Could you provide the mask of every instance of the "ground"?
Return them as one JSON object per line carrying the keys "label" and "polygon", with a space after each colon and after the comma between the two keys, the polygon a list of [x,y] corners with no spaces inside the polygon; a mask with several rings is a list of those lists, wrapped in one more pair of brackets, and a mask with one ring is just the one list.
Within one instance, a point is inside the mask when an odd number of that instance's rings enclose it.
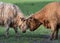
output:
{"label": "ground", "polygon": [[[47,29],[43,26],[39,27],[36,31],[31,32],[30,30],[29,32],[29,28],[26,32],[27,33],[22,33],[20,29],[18,29],[18,30],[20,34],[20,36],[18,37],[15,36],[15,32],[14,32],[13,28],[10,28],[9,33],[9,38],[5,38],[4,35],[4,27],[1,27],[0,25],[0,43],[59,43],[60,41],[60,30],[59,32],[59,36],[58,40],[51,40],[53,41],[49,40],[49,39],[51,31],[50,29]],[[32,0],[34,1],[28,0],[7,0],[9,1],[5,0],[0,0],[1,1],[15,4],[15,5],[19,6],[19,7],[25,15],[27,17],[32,14],[38,11],[42,8],[47,4],[53,1],[55,0],[50,1],[52,0],[47,1],[43,0],[42,1],[40,0]],[[60,0],[56,0],[54,1],[58,1]]]}

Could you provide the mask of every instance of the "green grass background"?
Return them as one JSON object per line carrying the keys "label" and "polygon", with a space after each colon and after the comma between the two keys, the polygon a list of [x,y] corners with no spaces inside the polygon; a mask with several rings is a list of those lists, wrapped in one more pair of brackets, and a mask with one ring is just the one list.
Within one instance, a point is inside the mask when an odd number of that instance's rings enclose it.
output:
{"label": "green grass background", "polygon": [[[9,33],[10,33],[9,37],[10,36],[9,38],[5,38],[4,35],[4,29],[5,31],[4,27],[1,27],[0,25],[0,43],[60,43],[60,36],[59,36],[58,40],[56,40],[52,41],[48,40],[48,38],[51,32],[50,29],[46,29],[44,26],[40,26],[37,30],[33,31],[34,32],[29,31],[29,28],[26,33],[22,33],[20,29],[18,29],[19,33],[20,33],[20,37],[16,38],[15,36],[15,32],[14,32],[13,28],[10,28]],[[60,1],[60,0],[0,0],[0,3],[2,1],[3,2],[12,3],[18,6],[19,6],[19,7],[25,15],[27,17],[32,14],[40,10],[42,9],[40,8],[42,8],[47,4],[51,2],[58,1]],[[60,34],[60,32],[58,33]]]}

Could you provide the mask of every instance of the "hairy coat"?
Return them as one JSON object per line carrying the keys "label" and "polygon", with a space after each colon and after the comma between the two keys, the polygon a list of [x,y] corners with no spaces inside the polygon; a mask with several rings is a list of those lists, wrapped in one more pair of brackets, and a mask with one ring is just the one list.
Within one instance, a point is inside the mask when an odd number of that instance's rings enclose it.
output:
{"label": "hairy coat", "polygon": [[8,3],[0,2],[0,25],[4,26],[3,25],[6,27],[6,35],[7,35],[9,28],[9,27],[13,27],[16,33],[17,33],[17,27],[21,28],[21,29],[24,33],[26,28],[27,28],[26,22],[25,19],[26,21],[25,17],[21,11],[20,9],[19,11],[19,7],[13,4]]}
{"label": "hairy coat", "polygon": [[27,23],[31,31],[33,31],[37,29],[41,24],[48,28],[50,28],[52,32],[50,40],[51,39],[56,39],[58,36],[58,31],[60,24],[60,3],[58,2],[53,2],[46,5],[46,6],[39,11],[34,14],[27,19],[28,23]]}

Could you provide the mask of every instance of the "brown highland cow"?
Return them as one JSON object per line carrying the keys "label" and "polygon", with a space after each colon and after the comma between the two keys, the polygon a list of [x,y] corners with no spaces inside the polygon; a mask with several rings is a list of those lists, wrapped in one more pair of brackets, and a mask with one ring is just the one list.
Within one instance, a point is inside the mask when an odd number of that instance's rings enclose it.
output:
{"label": "brown highland cow", "polygon": [[7,36],[9,32],[8,33],[9,27],[13,27],[16,33],[19,33],[17,31],[17,27],[21,28],[21,29],[24,33],[27,27],[25,16],[23,14],[19,9],[19,7],[13,4],[8,3],[0,2],[0,25],[4,26],[3,25],[6,27],[5,30],[6,31],[5,34]]}
{"label": "brown highland cow", "polygon": [[39,11],[34,14],[27,19],[27,22],[28,26],[32,32],[33,31],[36,30],[40,25],[44,25],[45,27],[50,28],[52,32],[51,35],[50,39],[57,39],[58,37],[58,31],[60,27],[60,3],[58,2],[53,2],[46,5],[46,6]]}

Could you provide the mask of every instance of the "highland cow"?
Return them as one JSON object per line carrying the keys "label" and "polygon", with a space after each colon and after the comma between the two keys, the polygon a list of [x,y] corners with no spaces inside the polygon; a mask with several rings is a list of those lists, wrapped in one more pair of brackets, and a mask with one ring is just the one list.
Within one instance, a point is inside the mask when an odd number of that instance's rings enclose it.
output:
{"label": "highland cow", "polygon": [[8,3],[0,2],[0,25],[7,27],[5,28],[5,32],[6,30],[5,35],[8,36],[9,31],[8,33],[9,27],[13,27],[17,35],[18,32],[17,29],[18,27],[21,28],[22,32],[26,32],[25,31],[27,27],[26,20],[24,15],[21,11],[20,9],[19,11],[19,7],[13,4]]}
{"label": "highland cow", "polygon": [[44,25],[45,27],[50,28],[52,32],[51,35],[50,39],[52,40],[53,39],[57,39],[58,37],[58,33],[60,26],[60,3],[58,2],[53,2],[49,4],[48,4],[43,8],[39,11],[29,17],[27,20],[28,27],[30,28],[30,31],[33,31],[37,29],[40,25]]}

